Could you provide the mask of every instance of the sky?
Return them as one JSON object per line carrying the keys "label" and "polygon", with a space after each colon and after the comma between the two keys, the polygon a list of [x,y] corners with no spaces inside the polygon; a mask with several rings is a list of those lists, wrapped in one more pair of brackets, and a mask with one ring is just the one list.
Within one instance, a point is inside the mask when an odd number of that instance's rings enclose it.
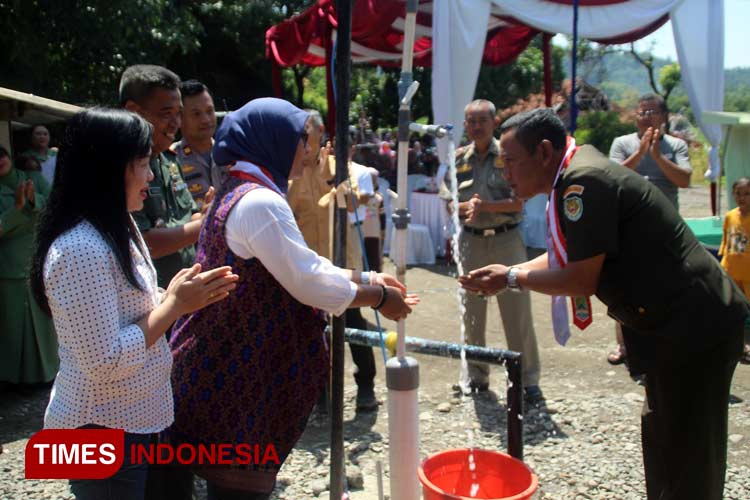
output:
{"label": "sky", "polygon": [[[750,0],[724,0],[725,28],[724,59],[724,68],[750,67],[750,40],[747,35],[748,25],[750,18]],[[667,22],[659,29],[647,37],[636,42],[636,50],[645,51],[651,48],[655,56],[666,58],[676,61],[677,57],[672,30],[671,22]],[[567,45],[563,38],[561,45]]]}

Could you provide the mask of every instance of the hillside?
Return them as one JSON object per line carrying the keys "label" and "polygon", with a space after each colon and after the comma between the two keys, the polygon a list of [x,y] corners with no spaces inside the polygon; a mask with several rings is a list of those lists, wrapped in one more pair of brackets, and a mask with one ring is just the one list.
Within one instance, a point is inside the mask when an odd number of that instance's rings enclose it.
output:
{"label": "hillside", "polygon": [[[638,95],[651,91],[646,70],[629,53],[615,53],[605,55],[602,60],[588,64],[579,64],[577,72],[589,83],[603,89],[612,100],[626,106],[634,104]],[[725,100],[727,109],[750,111],[750,67],[725,69]],[[674,91],[672,100],[679,108],[687,102],[684,87],[680,84]],[[656,77],[662,67],[675,61],[655,57]],[[564,69],[566,77],[570,77],[570,59],[567,55],[564,60]]]}

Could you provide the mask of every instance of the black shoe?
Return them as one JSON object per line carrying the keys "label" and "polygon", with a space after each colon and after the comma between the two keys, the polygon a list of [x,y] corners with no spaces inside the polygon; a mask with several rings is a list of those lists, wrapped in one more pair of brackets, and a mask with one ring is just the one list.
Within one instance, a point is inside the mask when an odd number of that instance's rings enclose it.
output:
{"label": "black shoe", "polygon": [[524,388],[524,400],[527,405],[537,405],[544,400],[543,393],[538,385],[531,385]]}
{"label": "black shoe", "polygon": [[373,389],[363,389],[359,388],[357,393],[356,400],[356,412],[369,412],[377,410],[379,405],[379,402],[376,397]]}

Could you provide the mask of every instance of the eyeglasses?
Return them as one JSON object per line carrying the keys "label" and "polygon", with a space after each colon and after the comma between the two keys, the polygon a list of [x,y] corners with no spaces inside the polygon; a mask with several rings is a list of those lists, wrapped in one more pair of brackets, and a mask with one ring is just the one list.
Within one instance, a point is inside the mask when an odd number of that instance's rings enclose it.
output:
{"label": "eyeglasses", "polygon": [[301,134],[301,137],[300,137],[303,142],[303,145],[305,149],[307,149],[308,139],[309,134],[308,133],[307,131],[303,131]]}
{"label": "eyeglasses", "polygon": [[655,110],[649,109],[651,110],[647,110],[639,111],[636,113],[638,117],[649,117],[656,114],[661,114],[661,110]]}

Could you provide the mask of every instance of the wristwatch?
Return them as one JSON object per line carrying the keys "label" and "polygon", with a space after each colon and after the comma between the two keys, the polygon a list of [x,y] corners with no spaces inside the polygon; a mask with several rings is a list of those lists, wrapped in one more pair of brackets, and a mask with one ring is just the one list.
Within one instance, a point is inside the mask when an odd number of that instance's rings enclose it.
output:
{"label": "wristwatch", "polygon": [[517,275],[520,269],[516,267],[510,267],[506,275],[506,288],[512,292],[521,292],[521,288],[519,284],[517,279]]}

